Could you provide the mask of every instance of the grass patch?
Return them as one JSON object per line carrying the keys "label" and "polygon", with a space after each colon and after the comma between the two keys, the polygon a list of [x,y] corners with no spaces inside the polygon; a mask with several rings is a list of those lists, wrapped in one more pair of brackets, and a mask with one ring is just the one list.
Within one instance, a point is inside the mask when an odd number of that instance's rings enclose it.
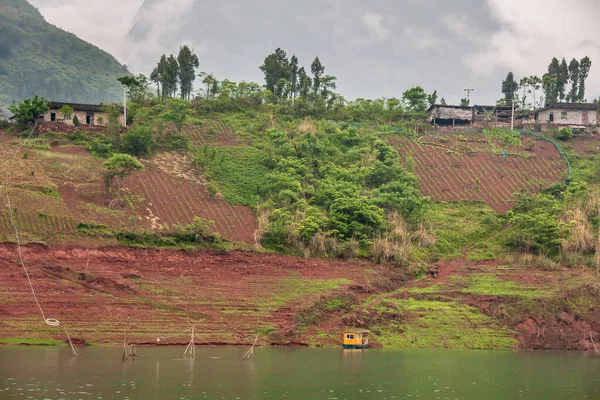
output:
{"label": "grass patch", "polygon": [[298,300],[305,304],[306,302],[303,298],[316,293],[321,293],[340,289],[344,286],[352,284],[352,281],[344,278],[332,279],[309,279],[301,277],[288,277],[279,281],[277,290],[264,305],[270,308],[279,308],[289,303],[294,300]]}
{"label": "grass patch", "polygon": [[260,202],[260,194],[265,186],[265,178],[267,170],[263,163],[264,153],[252,147],[205,147],[196,150],[193,164],[200,169],[206,178],[217,182],[219,190],[227,202],[234,204],[254,206]]}
{"label": "grass patch", "polygon": [[466,287],[461,291],[464,293],[483,295],[509,296],[533,298],[548,297],[552,296],[555,292],[550,289],[531,286],[525,286],[509,280],[501,280],[496,275],[490,274],[478,274],[470,277]]}
{"label": "grass patch", "polygon": [[458,202],[456,203],[432,203],[425,216],[426,224],[430,225],[437,240],[435,244],[422,250],[424,256],[429,259],[449,259],[462,257],[461,250],[474,243],[481,243],[500,230],[499,225],[491,226],[485,223],[485,217],[494,212],[484,202]]}
{"label": "grass patch", "polygon": [[51,150],[51,148],[50,141],[46,139],[40,138],[31,138],[25,143],[24,147],[32,149],[43,150]]}
{"label": "grass patch", "polygon": [[397,348],[443,348],[486,349],[509,349],[514,347],[517,342],[510,330],[503,326],[496,320],[481,313],[478,309],[450,302],[390,299],[386,299],[377,307],[377,311],[390,322],[386,325],[370,328],[377,340],[386,347]]}
{"label": "grass patch", "polygon": [[504,143],[513,145],[521,147],[523,145],[520,133],[519,131],[512,131],[507,128],[500,128],[492,127],[494,128],[484,129],[483,131],[483,135],[489,138],[494,139],[498,139]]}
{"label": "grass patch", "polygon": [[0,345],[20,345],[41,346],[65,346],[67,345],[63,342],[52,340],[39,339],[21,338],[7,338],[3,339],[0,339]]}

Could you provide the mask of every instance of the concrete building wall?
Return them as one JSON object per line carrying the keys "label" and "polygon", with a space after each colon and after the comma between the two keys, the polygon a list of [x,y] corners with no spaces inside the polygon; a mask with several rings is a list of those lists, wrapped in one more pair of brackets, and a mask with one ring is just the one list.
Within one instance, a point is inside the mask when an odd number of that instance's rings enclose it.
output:
{"label": "concrete building wall", "polygon": [[[553,114],[553,124],[559,125],[596,125],[598,122],[598,110],[579,110],[555,108],[556,109],[550,109],[539,112],[537,122],[540,123],[546,123],[550,122],[550,115]],[[584,113],[587,112],[588,116],[587,124],[584,121]]]}
{"label": "concrete building wall", "polygon": [[[73,115],[70,120],[64,120],[63,114],[57,109],[50,109],[47,113],[43,115],[43,122],[52,122],[52,114],[56,115],[55,116],[55,121],[63,122],[68,125],[74,125],[73,120],[76,114],[81,125],[87,125],[87,117],[90,113],[91,121],[91,125],[96,126],[105,126],[108,122],[108,117],[106,113],[102,112],[97,112],[75,111]],[[122,126],[124,126],[124,115],[122,112],[119,117],[119,120]]]}

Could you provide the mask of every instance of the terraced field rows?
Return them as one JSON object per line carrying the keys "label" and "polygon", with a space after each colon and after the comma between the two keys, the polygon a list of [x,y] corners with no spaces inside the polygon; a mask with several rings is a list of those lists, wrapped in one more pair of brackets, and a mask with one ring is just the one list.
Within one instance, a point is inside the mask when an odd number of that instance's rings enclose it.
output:
{"label": "terraced field rows", "polygon": [[396,147],[404,161],[411,156],[415,162],[415,172],[419,178],[422,193],[430,197],[435,201],[443,201],[448,202],[464,200],[473,201],[484,201],[497,212],[504,213],[512,207],[516,198],[516,193],[524,192],[533,193],[567,178],[566,166],[556,149],[549,150],[544,148],[544,156],[536,156],[535,149],[529,158],[511,155],[506,158],[484,151],[465,154],[455,152],[435,146],[421,144],[407,138],[394,138],[389,142]]}
{"label": "terraced field rows", "polygon": [[[223,200],[211,198],[201,186],[195,183],[181,178],[177,178],[162,172],[152,171],[144,171],[133,175],[127,180],[127,185],[134,193],[138,193],[145,197],[146,201],[144,207],[148,207],[154,216],[159,218],[158,224],[168,224],[170,228],[176,225],[185,226],[193,221],[194,217],[198,217],[216,222],[214,231],[233,241],[246,242],[250,243],[253,239],[253,234],[256,227],[256,219],[249,207],[233,206]],[[140,210],[142,214],[149,214],[144,210]]]}
{"label": "terraced field rows", "polygon": [[[16,212],[15,215],[15,219],[19,230],[23,232],[39,232],[68,233],[75,233],[77,224],[72,218],[66,217],[59,217],[50,215],[44,216]],[[11,223],[9,215],[6,211],[0,214],[0,232],[13,232],[13,227]]]}
{"label": "terraced field rows", "polygon": [[239,146],[245,144],[243,140],[237,136],[235,132],[231,126],[227,125],[216,119],[211,119],[204,122],[201,126],[193,125],[186,126],[182,131],[182,133],[190,138],[191,143],[197,146],[211,145],[218,146]]}

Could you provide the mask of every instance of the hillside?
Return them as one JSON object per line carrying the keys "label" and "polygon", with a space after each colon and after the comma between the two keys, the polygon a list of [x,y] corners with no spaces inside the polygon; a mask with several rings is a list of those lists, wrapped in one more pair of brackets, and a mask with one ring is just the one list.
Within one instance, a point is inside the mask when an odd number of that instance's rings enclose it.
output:
{"label": "hillside", "polygon": [[[582,135],[560,143],[572,166],[572,181],[567,183],[568,165],[550,140],[496,127],[448,134],[412,123],[383,124],[369,120],[358,123],[275,114],[269,109],[243,112],[206,112],[204,101],[168,100],[165,104],[153,101],[132,110],[135,126],[117,138],[108,131],[66,129],[60,123],[48,124],[12,160],[20,140],[13,128],[0,134],[1,170],[8,171],[13,210],[24,246],[24,259],[47,316],[59,319],[77,339],[100,344],[117,344],[125,333],[136,343],[185,343],[181,331],[196,323],[199,344],[243,344],[259,332],[261,345],[338,345],[340,331],[349,326],[369,328],[377,345],[399,348],[501,348],[590,349],[589,334],[600,330],[600,316],[595,309],[600,285],[597,274],[598,178],[599,149],[595,136]],[[15,261],[14,235],[5,201],[0,220],[0,300],[0,343],[61,343],[63,332],[43,325],[21,268]],[[143,168],[106,189],[104,163],[120,150],[138,156]]]}
{"label": "hillside", "polygon": [[38,95],[54,101],[86,103],[115,102],[122,98],[122,91],[116,79],[129,73],[125,67],[109,54],[67,32],[47,23],[39,12],[25,0],[0,0],[0,104],[8,104],[13,100],[20,100]]}

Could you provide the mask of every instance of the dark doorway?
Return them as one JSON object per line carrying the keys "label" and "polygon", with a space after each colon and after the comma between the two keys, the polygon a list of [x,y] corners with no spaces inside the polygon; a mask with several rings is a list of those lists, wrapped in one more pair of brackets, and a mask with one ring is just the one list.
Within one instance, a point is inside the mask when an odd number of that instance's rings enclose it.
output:
{"label": "dark doorway", "polygon": [[94,113],[87,113],[86,116],[86,124],[89,125],[94,125]]}
{"label": "dark doorway", "polygon": [[549,122],[552,123],[554,122],[554,115],[555,114],[551,113],[549,115]]}
{"label": "dark doorway", "polygon": [[50,121],[52,122],[56,121],[56,113],[51,113],[50,116]]}

